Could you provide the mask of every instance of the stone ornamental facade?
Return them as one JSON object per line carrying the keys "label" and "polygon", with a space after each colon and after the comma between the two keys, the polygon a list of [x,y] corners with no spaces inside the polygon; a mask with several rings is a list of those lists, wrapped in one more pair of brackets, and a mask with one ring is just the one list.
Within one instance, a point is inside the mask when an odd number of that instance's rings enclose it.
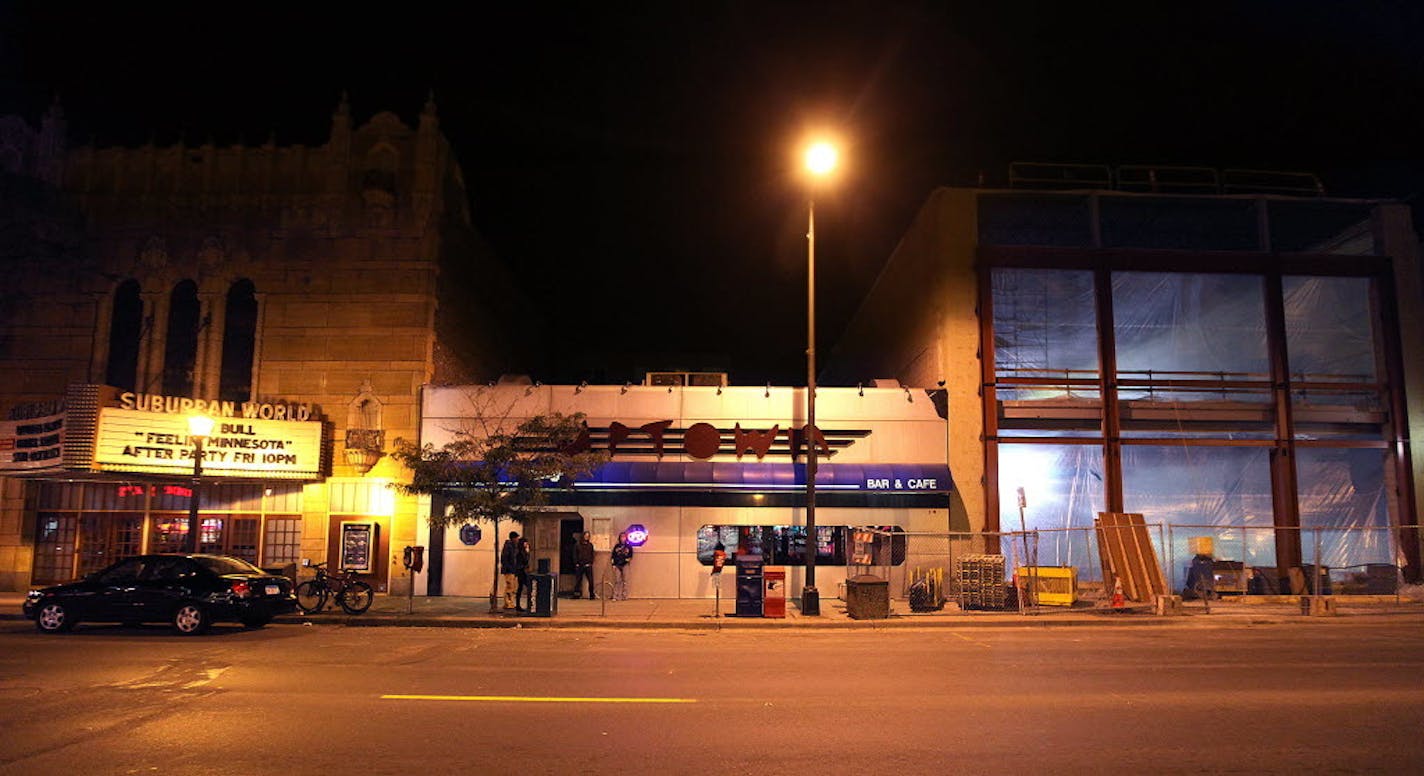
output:
{"label": "stone ornamental facade", "polygon": [[[200,495],[205,549],[239,554],[265,567],[337,562],[343,522],[374,525],[367,573],[378,589],[401,593],[409,583],[398,557],[416,538],[417,504],[388,488],[403,472],[389,456],[394,439],[417,437],[420,387],[431,382],[486,380],[514,367],[508,360],[516,341],[494,325],[512,318],[516,297],[471,225],[461,172],[429,99],[412,127],[388,111],[355,123],[343,95],[324,145],[146,146],[135,148],[68,147],[62,110],[54,104],[36,128],[18,117],[0,118],[0,194],[8,211],[0,238],[0,371],[0,418],[21,419],[59,412],[72,385],[106,385],[137,398],[139,405],[191,409],[182,399],[305,409],[324,429],[321,476],[296,483],[249,478],[209,482]],[[118,553],[164,548],[173,515],[188,508],[173,477],[129,477],[68,470],[0,478],[0,589],[14,590],[83,571]],[[447,298],[446,293],[474,285],[476,294]]]}

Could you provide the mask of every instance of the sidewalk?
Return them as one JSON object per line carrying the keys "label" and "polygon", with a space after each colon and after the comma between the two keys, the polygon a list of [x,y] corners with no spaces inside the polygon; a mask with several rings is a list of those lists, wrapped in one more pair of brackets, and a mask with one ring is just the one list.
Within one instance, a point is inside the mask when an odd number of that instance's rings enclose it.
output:
{"label": "sidewalk", "polygon": [[[359,616],[347,615],[334,605],[315,615],[296,614],[279,617],[275,622],[362,627],[719,629],[768,628],[860,629],[1096,626],[1100,627],[1301,624],[1339,624],[1409,620],[1424,625],[1424,604],[1390,596],[1336,596],[1338,615],[1314,618],[1302,615],[1297,598],[1288,596],[1216,601],[1207,615],[1200,602],[1187,602],[1184,616],[1155,616],[1150,608],[1135,604],[1122,609],[1041,607],[1037,613],[961,611],[951,602],[941,612],[911,613],[907,601],[892,600],[890,619],[856,620],[848,617],[843,600],[822,598],[820,617],[804,617],[794,601],[789,602],[785,619],[734,617],[735,600],[722,599],[722,617],[715,617],[712,599],[639,599],[611,601],[560,598],[555,616],[547,617],[489,612],[488,598],[480,597],[413,597],[377,595],[371,609]],[[0,593],[0,620],[22,619],[23,593]]]}

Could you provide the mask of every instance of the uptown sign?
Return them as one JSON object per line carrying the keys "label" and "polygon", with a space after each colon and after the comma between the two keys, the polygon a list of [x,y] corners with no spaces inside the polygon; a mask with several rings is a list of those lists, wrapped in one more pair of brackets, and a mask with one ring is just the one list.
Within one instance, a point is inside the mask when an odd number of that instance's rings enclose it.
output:
{"label": "uptown sign", "polygon": [[734,454],[739,460],[748,452],[753,453],[759,462],[769,455],[795,458],[802,455],[808,440],[816,445],[819,457],[830,458],[859,439],[870,435],[870,430],[839,430],[827,431],[811,426],[781,428],[779,424],[767,430],[745,429],[738,423],[731,429],[719,429],[710,423],[699,422],[685,428],[673,428],[671,419],[634,426],[615,421],[606,427],[592,428],[585,424],[576,440],[566,448],[564,452],[575,453],[597,449],[606,450],[611,458],[622,455],[652,455],[660,459],[666,454],[683,454],[693,458],[706,460],[720,454]]}

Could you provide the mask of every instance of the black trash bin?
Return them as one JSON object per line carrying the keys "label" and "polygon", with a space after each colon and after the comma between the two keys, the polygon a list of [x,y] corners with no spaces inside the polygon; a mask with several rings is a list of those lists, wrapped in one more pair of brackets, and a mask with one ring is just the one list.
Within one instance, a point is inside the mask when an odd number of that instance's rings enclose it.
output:
{"label": "black trash bin", "polygon": [[763,597],[762,560],[758,558],[738,558],[736,562],[737,572],[737,594],[735,616],[758,617],[763,616]]}
{"label": "black trash bin", "polygon": [[538,573],[530,574],[530,582],[533,588],[534,600],[529,613],[533,616],[550,617],[557,613],[557,604],[558,574],[550,572],[549,558],[538,559]]}
{"label": "black trash bin", "polygon": [[870,575],[860,575],[846,580],[846,614],[853,619],[886,619],[890,616],[889,604],[888,580]]}

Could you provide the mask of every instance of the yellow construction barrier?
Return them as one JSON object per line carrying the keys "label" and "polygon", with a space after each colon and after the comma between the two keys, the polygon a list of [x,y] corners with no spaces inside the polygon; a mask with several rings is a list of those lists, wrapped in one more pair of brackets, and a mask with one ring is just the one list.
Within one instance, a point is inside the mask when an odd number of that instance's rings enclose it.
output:
{"label": "yellow construction barrier", "polygon": [[1042,605],[1057,606],[1071,606],[1077,601],[1077,567],[1038,566],[1036,567],[1018,567],[1016,571],[1019,586],[1030,593],[1030,600]]}

